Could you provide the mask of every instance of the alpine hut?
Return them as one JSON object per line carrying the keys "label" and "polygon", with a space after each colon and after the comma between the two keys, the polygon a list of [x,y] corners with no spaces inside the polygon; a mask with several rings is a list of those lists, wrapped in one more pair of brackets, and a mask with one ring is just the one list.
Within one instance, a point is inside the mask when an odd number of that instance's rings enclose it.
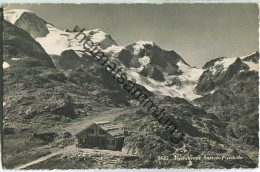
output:
{"label": "alpine hut", "polygon": [[100,149],[117,150],[121,150],[123,145],[124,139],[124,131],[119,128],[115,125],[114,125],[109,122],[95,122],[77,134],[76,135],[78,142],[77,146],[79,147],[86,148],[92,148],[97,147]]}

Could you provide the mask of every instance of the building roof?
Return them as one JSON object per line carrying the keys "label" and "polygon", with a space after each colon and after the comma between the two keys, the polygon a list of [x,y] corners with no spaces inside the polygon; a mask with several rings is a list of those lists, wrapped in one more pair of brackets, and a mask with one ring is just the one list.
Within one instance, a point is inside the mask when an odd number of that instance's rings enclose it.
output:
{"label": "building roof", "polygon": [[114,125],[107,121],[108,122],[95,122],[96,126],[97,125],[108,133],[112,136],[116,138],[124,137],[124,132],[119,128],[115,125]]}
{"label": "building roof", "polygon": [[[96,122],[91,125],[85,129],[83,131],[84,131],[88,128],[94,124],[97,125],[113,137],[116,138],[120,138],[124,137],[124,131],[120,129],[120,128],[115,125],[110,123],[111,122],[106,121],[104,122]],[[77,134],[77,135],[81,133],[82,132],[81,130],[81,132]]]}

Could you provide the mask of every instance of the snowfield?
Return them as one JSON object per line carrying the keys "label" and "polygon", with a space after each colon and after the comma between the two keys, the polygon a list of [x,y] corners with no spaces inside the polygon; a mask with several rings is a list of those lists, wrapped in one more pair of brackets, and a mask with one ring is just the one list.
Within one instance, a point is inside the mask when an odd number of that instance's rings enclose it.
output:
{"label": "snowfield", "polygon": [[[83,39],[83,35],[81,33],[75,40],[76,34],[77,36],[78,32],[66,32],[58,29],[52,25],[51,24],[47,24],[47,29],[48,27],[49,33],[44,37],[36,38],[36,41],[40,43],[47,53],[53,55],[59,55],[64,51],[66,50],[83,51],[84,49],[83,45],[84,41],[80,41]],[[95,30],[83,31],[87,38],[88,36],[92,42],[93,41],[94,44],[99,44],[99,43],[104,46],[109,46],[113,44],[113,42],[109,42],[108,34],[104,32],[99,29],[93,29]]]}

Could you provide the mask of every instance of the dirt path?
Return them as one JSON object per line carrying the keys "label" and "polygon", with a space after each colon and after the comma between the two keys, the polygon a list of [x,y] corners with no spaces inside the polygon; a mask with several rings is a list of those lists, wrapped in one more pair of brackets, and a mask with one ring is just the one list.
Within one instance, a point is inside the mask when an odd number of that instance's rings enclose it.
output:
{"label": "dirt path", "polygon": [[[99,115],[91,116],[84,118],[80,119],[80,121],[72,123],[73,124],[66,126],[68,127],[57,127],[56,130],[65,131],[66,131],[70,132],[73,136],[77,133],[84,129],[89,125],[95,122],[105,121],[109,121],[122,114],[125,113],[132,111],[132,108],[121,108],[117,109],[114,109],[100,113]],[[18,170],[23,169],[36,164],[47,160],[57,155],[69,152],[72,152],[76,150],[75,147],[75,145],[72,145],[62,148],[62,150],[57,150],[57,149],[53,152],[45,156],[39,158],[35,160],[25,164],[19,166],[13,169]],[[50,147],[46,145],[47,146],[44,146],[36,148],[37,150],[42,149],[51,149],[51,145]]]}
{"label": "dirt path", "polygon": [[31,162],[18,167],[14,168],[14,170],[20,170],[28,167],[41,162],[44,161],[45,161],[50,158],[54,156],[62,153],[64,151],[58,151],[60,152],[55,152],[50,154],[46,156],[44,156],[36,160],[32,161]]}
{"label": "dirt path", "polygon": [[[28,163],[15,168],[13,169],[15,170],[19,170],[24,169],[35,164],[39,163],[43,161],[45,161],[52,157],[56,155],[61,154],[65,152],[65,148],[64,150],[59,151],[49,154],[38,159],[30,162]],[[67,146],[66,149],[68,148]]]}

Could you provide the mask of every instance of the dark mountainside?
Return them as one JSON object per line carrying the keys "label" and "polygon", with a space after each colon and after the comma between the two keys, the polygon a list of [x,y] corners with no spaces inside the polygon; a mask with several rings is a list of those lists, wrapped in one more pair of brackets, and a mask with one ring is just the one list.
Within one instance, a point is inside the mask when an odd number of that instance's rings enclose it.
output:
{"label": "dark mountainside", "polygon": [[5,61],[11,64],[13,63],[17,63],[17,61],[14,61],[9,58],[18,58],[22,60],[23,61],[28,58],[31,63],[35,62],[36,64],[33,65],[38,66],[51,67],[53,68],[54,66],[51,59],[38,42],[37,42],[26,32],[20,28],[17,27],[6,21],[4,21],[4,34],[3,36],[4,42],[3,46],[4,50],[4,61]]}
{"label": "dark mountainside", "polygon": [[[254,71],[249,71],[248,68],[249,68],[243,61],[250,61],[258,64],[259,54],[257,51],[256,53],[243,59],[237,58],[235,62],[229,66],[229,67],[225,72],[221,72],[214,75],[209,71],[204,72],[197,87],[198,91],[205,93],[211,90],[215,89],[214,94],[205,94],[205,96],[201,98],[195,99],[193,102],[198,105],[205,109],[208,113],[213,113],[218,116],[221,120],[229,122],[226,127],[227,131],[232,130],[232,137],[240,139],[241,145],[246,144],[258,148],[258,121],[259,111],[258,107],[259,103],[258,94],[258,83],[259,79],[258,72]],[[211,88],[207,87],[207,82],[213,83]],[[206,68],[209,66],[205,65],[204,67]]]}
{"label": "dark mountainside", "polygon": [[[10,67],[4,69],[4,147],[4,168],[13,168],[30,162],[48,154],[65,149],[70,146],[76,144],[75,134],[97,120],[109,120],[128,131],[123,147],[122,152],[136,155],[136,157],[127,159],[114,156],[110,157],[105,155],[101,161],[98,155],[91,155],[87,157],[82,154],[74,156],[78,149],[72,149],[71,152],[57,155],[47,160],[28,167],[27,169],[39,169],[104,168],[252,168],[256,168],[258,160],[258,72],[247,70],[250,68],[243,61],[258,63],[259,53],[242,59],[238,58],[226,71],[217,71],[214,75],[210,70],[206,70],[201,76],[196,91],[204,96],[191,102],[178,97],[158,96],[154,95],[141,86],[161,108],[164,107],[169,113],[172,120],[176,122],[178,128],[186,134],[184,141],[177,144],[171,143],[168,137],[170,133],[162,126],[124,90],[120,87],[113,77],[90,57],[88,62],[84,61],[72,50],[66,50],[60,56],[48,55],[41,46],[33,37],[43,36],[48,33],[26,32],[27,22],[36,18],[28,18],[25,13],[20,20],[26,20],[18,24],[19,20],[13,25],[4,21],[4,61],[9,63]],[[165,81],[162,71],[174,76],[181,73],[177,64],[180,61],[186,63],[175,51],[164,51],[156,45],[146,45],[145,50],[135,56],[132,44],[118,54],[117,58],[128,67],[140,67],[137,59],[149,54],[152,61],[140,72],[144,76],[149,76],[158,81]],[[228,156],[242,156],[243,160],[219,160],[175,161],[174,156],[186,157],[207,156],[217,157]],[[204,65],[204,69],[211,67],[217,59]],[[160,161],[157,156],[168,156],[168,160]],[[116,162],[112,162],[113,158],[117,158]],[[106,41],[103,46],[110,44]],[[212,90],[216,91],[210,94]],[[116,45],[115,41],[112,45]]]}

